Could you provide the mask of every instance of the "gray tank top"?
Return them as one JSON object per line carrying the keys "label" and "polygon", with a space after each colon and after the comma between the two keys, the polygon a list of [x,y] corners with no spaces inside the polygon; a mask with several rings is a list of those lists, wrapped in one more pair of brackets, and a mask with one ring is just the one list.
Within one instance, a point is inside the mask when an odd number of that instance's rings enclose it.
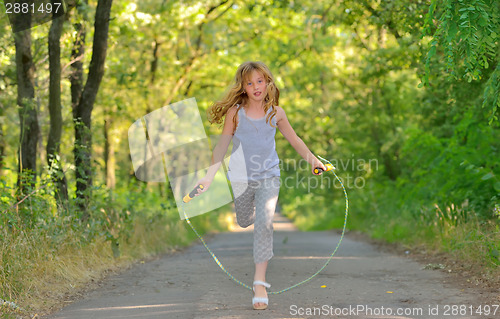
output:
{"label": "gray tank top", "polygon": [[[271,108],[264,117],[257,119],[249,118],[246,113],[243,107],[238,111],[238,123],[233,138],[233,146],[231,156],[228,167],[228,176],[231,181],[247,182],[253,180],[258,180],[278,176],[280,176],[279,159],[277,154],[275,141],[276,127],[271,126],[266,120],[267,114],[271,113]],[[274,116],[270,122],[276,126],[276,120]]]}

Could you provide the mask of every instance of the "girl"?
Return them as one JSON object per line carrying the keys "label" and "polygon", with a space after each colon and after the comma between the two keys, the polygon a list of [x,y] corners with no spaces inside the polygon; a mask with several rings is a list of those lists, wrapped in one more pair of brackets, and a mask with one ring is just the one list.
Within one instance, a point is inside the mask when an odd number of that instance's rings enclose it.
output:
{"label": "girl", "polygon": [[252,302],[254,309],[266,309],[268,304],[267,290],[270,286],[266,281],[266,271],[268,262],[273,256],[273,227],[272,222],[277,202],[280,184],[279,158],[276,152],[274,138],[277,127],[292,146],[312,167],[312,173],[316,167],[326,170],[325,166],[313,155],[305,144],[296,134],[288,121],[284,110],[279,105],[279,91],[275,84],[274,78],[267,66],[261,62],[244,62],[237,70],[234,83],[225,97],[211,106],[208,111],[208,115],[210,123],[224,124],[221,138],[213,152],[212,164],[205,177],[199,180],[195,185],[204,185],[203,189],[198,189],[198,195],[208,190],[232,139],[233,147],[228,170],[228,174],[233,192],[237,222],[242,228],[254,224],[254,238],[253,251],[255,270],[253,287],[254,295]]}

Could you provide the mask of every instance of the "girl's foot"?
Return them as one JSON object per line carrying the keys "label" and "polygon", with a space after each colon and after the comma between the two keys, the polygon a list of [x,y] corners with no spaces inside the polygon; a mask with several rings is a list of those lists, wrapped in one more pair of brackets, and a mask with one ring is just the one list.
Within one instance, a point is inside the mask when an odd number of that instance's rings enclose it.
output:
{"label": "girl's foot", "polygon": [[268,305],[268,301],[267,292],[265,288],[269,288],[271,286],[267,283],[262,281],[254,281],[253,285],[254,297],[252,300],[253,308],[257,310],[262,310],[266,309]]}

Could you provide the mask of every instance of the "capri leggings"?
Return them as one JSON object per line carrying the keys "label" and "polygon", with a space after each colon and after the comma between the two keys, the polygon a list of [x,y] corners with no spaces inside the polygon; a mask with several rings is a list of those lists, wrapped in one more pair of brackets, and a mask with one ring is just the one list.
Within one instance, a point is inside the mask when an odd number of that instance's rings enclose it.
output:
{"label": "capri leggings", "polygon": [[260,263],[270,260],[273,256],[273,219],[279,193],[280,181],[280,177],[272,177],[267,179],[245,182],[233,182],[231,183],[235,200],[234,199],[237,222],[241,227],[246,228],[254,223],[254,232],[253,255],[255,263]]}

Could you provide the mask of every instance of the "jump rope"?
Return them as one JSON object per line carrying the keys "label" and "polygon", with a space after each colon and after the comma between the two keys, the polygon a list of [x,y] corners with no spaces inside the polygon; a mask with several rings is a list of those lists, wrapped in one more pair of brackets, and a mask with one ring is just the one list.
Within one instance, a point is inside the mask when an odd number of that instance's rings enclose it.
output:
{"label": "jump rope", "polygon": [[[318,167],[314,169],[315,175],[325,171],[329,171],[332,172],[335,177],[339,182],[342,187],[345,197],[345,212],[344,223],[340,239],[334,250],[321,268],[312,275],[305,279],[291,286],[281,290],[268,292],[268,294],[275,295],[283,293],[299,286],[311,280],[324,270],[331,260],[337,251],[341,243],[345,233],[348,214],[348,198],[346,190],[342,182],[335,172],[334,173],[335,167],[329,161],[319,156],[316,156],[325,163],[326,170]],[[195,187],[190,193],[183,198],[183,202],[181,204],[181,209],[187,223],[197,236],[213,259],[224,273],[232,280],[236,283],[247,289],[252,290],[252,287],[244,283],[233,276],[222,264],[217,257],[208,246],[203,238],[192,224],[185,212],[184,205],[194,198],[198,191],[198,189],[202,189],[205,187],[201,184]]]}

